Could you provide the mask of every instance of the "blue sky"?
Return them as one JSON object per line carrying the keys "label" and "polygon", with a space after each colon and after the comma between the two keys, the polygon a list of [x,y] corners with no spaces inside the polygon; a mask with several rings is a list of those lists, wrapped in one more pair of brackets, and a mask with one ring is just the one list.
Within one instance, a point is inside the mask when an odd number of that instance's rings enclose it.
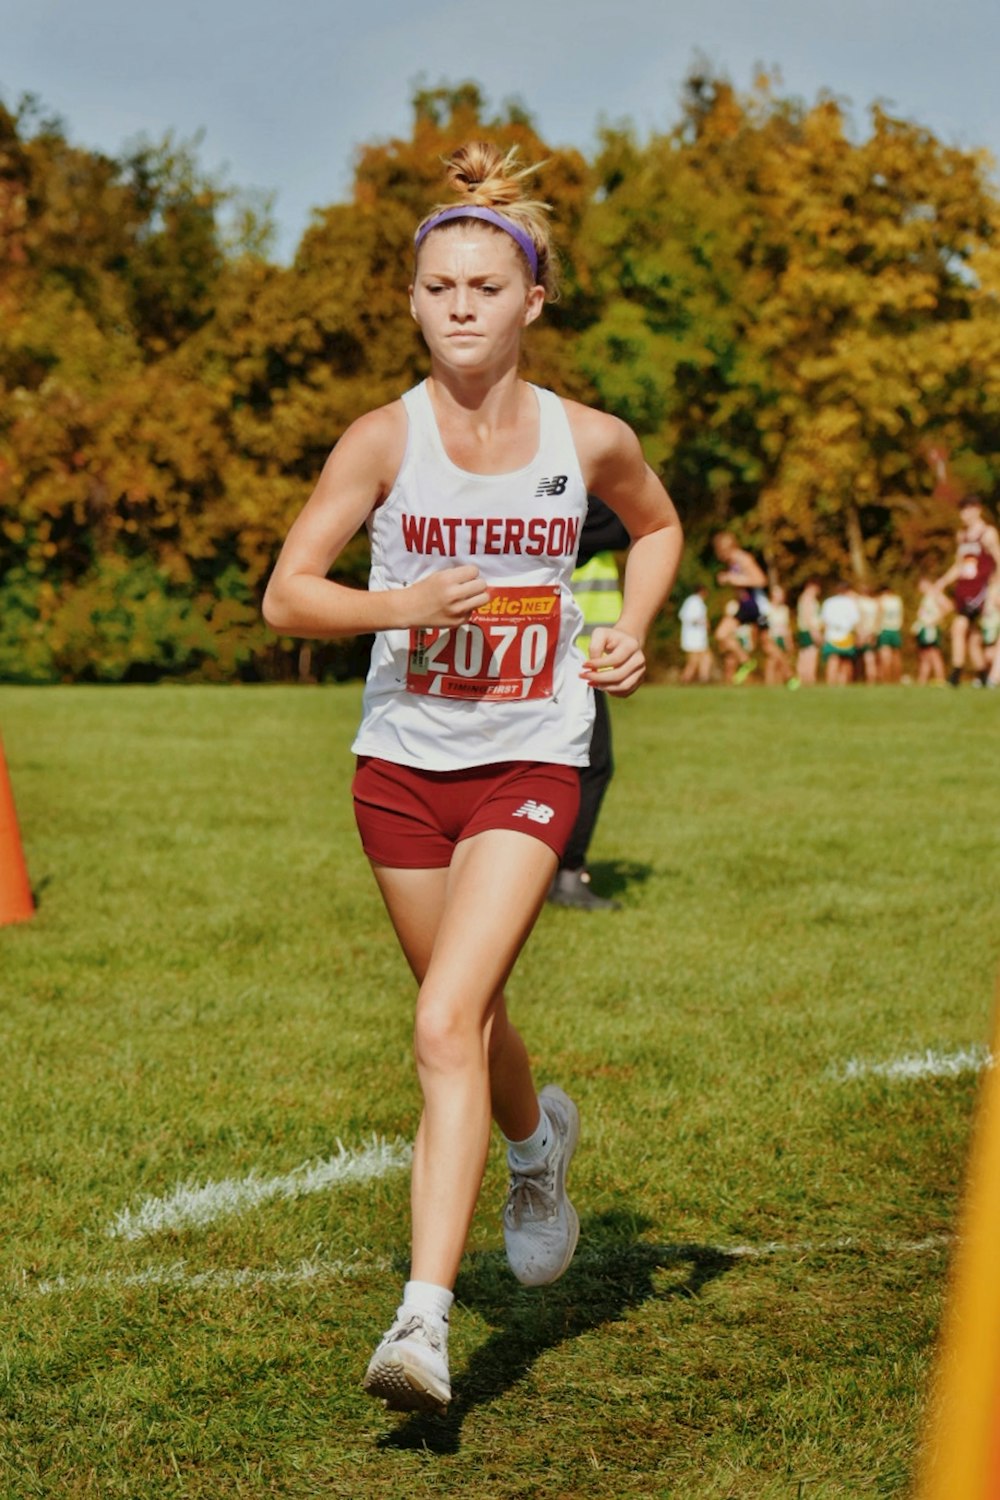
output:
{"label": "blue sky", "polygon": [[682,79],[699,53],[740,87],[748,87],[759,64],[780,71],[783,92],[811,101],[824,89],[850,102],[860,130],[875,99],[926,125],[948,143],[1000,152],[1000,94],[994,77],[1000,49],[1000,8],[994,0],[842,0],[830,6],[807,0],[617,0],[508,0],[502,5],[473,0],[363,0],[174,0],[169,6],[129,0],[0,0],[0,94],[8,105],[30,91],[64,119],[74,142],[116,154],[136,136],[190,138],[203,131],[199,160],[237,186],[274,192],[279,255],[290,256],[314,208],[348,193],[354,148],[360,143],[408,133],[413,87],[475,79],[494,106],[514,96],[529,109],[549,143],[591,149],[599,122],[631,121],[642,136],[675,123]]}

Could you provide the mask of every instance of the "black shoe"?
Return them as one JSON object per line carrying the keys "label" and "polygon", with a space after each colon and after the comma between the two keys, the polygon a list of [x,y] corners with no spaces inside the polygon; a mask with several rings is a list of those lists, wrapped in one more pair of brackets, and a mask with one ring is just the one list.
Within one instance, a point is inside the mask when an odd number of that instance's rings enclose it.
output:
{"label": "black shoe", "polygon": [[962,674],[960,669],[952,669],[948,677],[948,681],[949,685],[955,688],[960,687]]}
{"label": "black shoe", "polygon": [[557,871],[547,898],[550,903],[560,906],[592,911],[603,910],[620,910],[620,903],[597,895],[590,889],[589,874],[584,870],[562,870]]}

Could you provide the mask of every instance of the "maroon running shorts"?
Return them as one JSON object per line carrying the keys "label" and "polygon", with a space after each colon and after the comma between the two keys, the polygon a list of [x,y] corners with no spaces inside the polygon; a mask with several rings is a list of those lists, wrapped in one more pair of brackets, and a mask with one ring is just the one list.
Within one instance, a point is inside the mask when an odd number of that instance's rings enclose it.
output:
{"label": "maroon running shorts", "polygon": [[561,857],[579,810],[580,786],[576,767],[531,761],[507,762],[444,772],[426,771],[370,757],[359,757],[352,788],[356,818],[364,851],[374,863],[393,868],[447,868],[458,842],[482,831],[505,828],[534,835]]}

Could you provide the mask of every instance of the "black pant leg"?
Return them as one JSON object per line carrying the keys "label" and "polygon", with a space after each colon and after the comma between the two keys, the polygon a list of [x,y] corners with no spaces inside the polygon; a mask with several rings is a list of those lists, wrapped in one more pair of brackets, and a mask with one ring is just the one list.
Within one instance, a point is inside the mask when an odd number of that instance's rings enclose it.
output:
{"label": "black pant leg", "polygon": [[574,870],[580,869],[585,865],[587,852],[595,828],[603,798],[614,772],[612,748],[610,713],[606,694],[595,690],[595,714],[590,747],[590,764],[579,769],[581,796],[579,813],[564,854],[560,868]]}

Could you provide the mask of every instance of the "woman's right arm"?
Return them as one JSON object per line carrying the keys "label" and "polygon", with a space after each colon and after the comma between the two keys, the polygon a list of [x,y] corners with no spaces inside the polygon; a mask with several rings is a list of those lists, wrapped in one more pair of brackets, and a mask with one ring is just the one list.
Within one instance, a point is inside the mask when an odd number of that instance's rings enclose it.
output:
{"label": "woman's right arm", "polygon": [[288,534],[265,593],[262,610],[267,623],[279,633],[306,638],[335,638],[395,628],[459,625],[490,597],[472,565],[439,569],[405,588],[369,591],[340,584],[326,577],[331,567],[372,511],[390,492],[403,457],[407,431],[404,407],[398,402],[361,417],[344,434],[329,457],[312,494]]}

